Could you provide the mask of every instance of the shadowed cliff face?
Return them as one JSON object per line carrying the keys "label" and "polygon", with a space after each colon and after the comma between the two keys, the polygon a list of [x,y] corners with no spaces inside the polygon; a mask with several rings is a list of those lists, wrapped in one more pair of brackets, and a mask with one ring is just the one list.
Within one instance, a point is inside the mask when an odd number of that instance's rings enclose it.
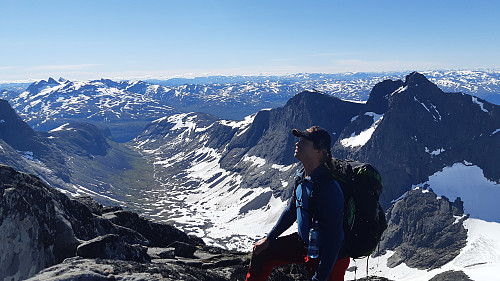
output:
{"label": "shadowed cliff face", "polygon": [[468,162],[481,167],[486,178],[499,182],[498,166],[495,161],[500,158],[500,150],[496,149],[500,138],[500,134],[494,133],[500,126],[500,107],[472,96],[456,93],[445,93],[421,74],[414,72],[407,76],[405,81],[385,81],[376,85],[373,89],[366,107],[354,121],[347,125],[339,139],[344,139],[368,129],[374,122],[373,113],[383,116],[367,142],[359,146],[346,146],[340,141],[335,144],[332,153],[342,158],[357,159],[372,163],[381,173],[384,183],[384,190],[381,196],[382,205],[386,208],[390,206],[391,201],[402,195],[413,185],[426,181],[430,175],[456,163]]}
{"label": "shadowed cliff face", "polygon": [[404,198],[393,205],[387,212],[388,227],[383,236],[380,245],[380,251],[393,250],[394,254],[388,261],[388,266],[395,267],[403,262],[410,267],[421,269],[432,269],[439,268],[454,259],[466,244],[467,232],[462,223],[468,217],[463,215],[463,202],[458,198],[452,203],[445,197],[439,198],[431,191],[416,189],[408,192]]}
{"label": "shadowed cliff face", "polygon": [[42,269],[61,262],[66,258],[78,255],[87,258],[102,258],[143,262],[149,262],[148,247],[168,247],[179,248],[177,255],[188,255],[176,243],[181,243],[187,248],[204,246],[203,240],[189,236],[172,226],[153,223],[135,214],[117,207],[104,207],[88,197],[71,199],[46,184],[37,177],[17,172],[9,167],[0,165],[0,247],[2,251],[0,262],[0,279],[9,278],[20,280],[32,276]]}

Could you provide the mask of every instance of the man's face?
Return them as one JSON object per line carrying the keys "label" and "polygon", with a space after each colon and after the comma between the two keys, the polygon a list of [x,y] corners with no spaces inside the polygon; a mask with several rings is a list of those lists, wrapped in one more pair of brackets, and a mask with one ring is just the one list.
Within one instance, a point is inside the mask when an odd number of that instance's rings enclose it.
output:
{"label": "man's face", "polygon": [[315,149],[313,145],[313,142],[300,137],[298,142],[296,143],[296,147],[294,155],[295,158],[302,162],[307,161],[316,157],[319,152],[319,150]]}

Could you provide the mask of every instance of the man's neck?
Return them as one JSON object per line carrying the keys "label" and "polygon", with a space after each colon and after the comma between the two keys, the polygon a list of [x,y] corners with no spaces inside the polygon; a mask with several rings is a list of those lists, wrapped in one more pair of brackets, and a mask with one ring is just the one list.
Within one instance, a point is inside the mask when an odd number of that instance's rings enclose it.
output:
{"label": "man's neck", "polygon": [[321,164],[322,163],[315,162],[313,163],[302,163],[304,167],[305,172],[304,176],[307,177],[311,175],[317,167],[318,168]]}

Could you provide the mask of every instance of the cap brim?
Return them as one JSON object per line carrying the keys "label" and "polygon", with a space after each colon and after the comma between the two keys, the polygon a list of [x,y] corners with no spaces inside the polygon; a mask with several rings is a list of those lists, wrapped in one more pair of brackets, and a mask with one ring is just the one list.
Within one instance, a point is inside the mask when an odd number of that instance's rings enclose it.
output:
{"label": "cap brim", "polygon": [[292,132],[293,135],[297,137],[302,137],[309,140],[310,138],[309,134],[306,132],[295,129],[293,129]]}

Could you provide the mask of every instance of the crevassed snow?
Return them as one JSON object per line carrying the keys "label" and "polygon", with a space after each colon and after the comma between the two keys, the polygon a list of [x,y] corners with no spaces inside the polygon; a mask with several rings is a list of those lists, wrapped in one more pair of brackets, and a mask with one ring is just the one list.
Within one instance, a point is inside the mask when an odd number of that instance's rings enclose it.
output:
{"label": "crevassed snow", "polygon": [[470,214],[472,218],[477,218],[488,221],[500,222],[500,212],[495,212],[491,210],[498,210],[498,202],[500,198],[500,184],[486,179],[481,168],[475,165],[466,165],[462,163],[456,163],[450,167],[446,167],[442,170],[430,176],[428,181],[417,186],[428,184],[438,196],[446,196],[453,202],[456,197],[460,197],[464,203],[464,212]]}
{"label": "crevassed snow", "polygon": [[372,125],[367,129],[363,131],[358,135],[352,134],[351,137],[343,139],[339,142],[345,147],[353,147],[362,146],[366,144],[371,137],[373,133],[383,118],[383,115],[380,115],[372,112],[368,112],[364,115],[372,116],[374,121]]}

